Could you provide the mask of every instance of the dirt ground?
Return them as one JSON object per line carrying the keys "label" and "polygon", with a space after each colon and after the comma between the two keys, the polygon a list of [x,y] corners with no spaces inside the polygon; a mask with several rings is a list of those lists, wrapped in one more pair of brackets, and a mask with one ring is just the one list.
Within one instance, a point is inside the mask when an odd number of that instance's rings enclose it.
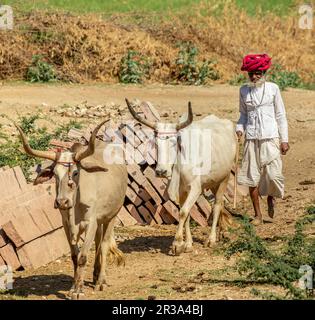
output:
{"label": "dirt ground", "polygon": [[[177,257],[170,256],[168,252],[177,226],[144,227],[136,226],[131,228],[117,227],[116,233],[120,249],[125,253],[126,263],[125,267],[108,266],[108,281],[110,285],[104,292],[94,292],[91,281],[94,251],[90,254],[86,277],[85,295],[87,299],[146,299],[150,296],[160,299],[253,299],[257,298],[251,293],[252,286],[239,286],[236,280],[238,276],[233,267],[236,259],[226,260],[220,243],[215,249],[204,249],[202,244],[210,229],[198,227],[193,229],[194,251]],[[74,105],[83,101],[87,101],[92,104],[103,104],[110,101],[124,106],[124,97],[150,101],[161,111],[173,109],[180,114],[186,110],[188,101],[192,102],[193,109],[199,118],[210,113],[236,121],[238,117],[238,87],[223,85],[208,87],[161,86],[157,85],[148,86],[94,85],[47,85],[4,84],[0,86],[0,114],[4,113],[14,118],[19,114],[35,111],[38,107],[46,114],[50,108],[65,104]],[[295,89],[290,89],[282,93],[287,111],[291,149],[287,155],[283,157],[284,173],[286,180],[286,194],[284,199],[277,201],[276,215],[273,223],[266,223],[256,228],[258,234],[267,240],[293,233],[295,220],[303,214],[306,206],[315,202],[315,184],[303,185],[298,184],[305,180],[315,179],[315,152],[314,148],[315,128],[315,92]],[[7,299],[65,299],[72,283],[72,266],[70,257],[66,256],[48,265],[33,271],[15,272],[14,294],[1,297]],[[248,199],[238,205],[238,212],[252,214],[251,204]],[[253,286],[262,290],[272,288],[265,285]],[[6,119],[0,118],[0,123],[7,123]],[[267,206],[263,202],[264,214]]]}

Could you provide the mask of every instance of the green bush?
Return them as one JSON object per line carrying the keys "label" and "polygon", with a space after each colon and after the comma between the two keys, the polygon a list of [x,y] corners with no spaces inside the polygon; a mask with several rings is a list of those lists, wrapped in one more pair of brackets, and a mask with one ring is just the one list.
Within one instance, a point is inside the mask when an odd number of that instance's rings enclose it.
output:
{"label": "green bush", "polygon": [[[79,123],[71,120],[68,124],[60,125],[51,133],[47,132],[47,128],[41,128],[37,129],[35,125],[35,121],[40,118],[38,115],[32,115],[27,117],[20,117],[18,122],[22,129],[28,137],[30,146],[35,149],[40,150],[47,150],[51,139],[65,139],[69,130],[74,127],[79,129],[83,126]],[[0,145],[0,167],[7,166],[11,167],[20,166],[27,180],[29,180],[30,174],[29,170],[42,160],[27,155],[24,151],[21,143],[19,137],[14,138],[10,138],[4,135],[2,136],[6,141]]]}
{"label": "green bush", "polygon": [[302,299],[307,298],[307,293],[293,285],[300,278],[299,267],[303,265],[309,265],[314,268],[315,266],[315,240],[308,240],[303,232],[304,226],[315,221],[315,215],[308,215],[298,221],[295,226],[295,232],[293,236],[288,238],[281,250],[278,248],[272,251],[261,238],[256,233],[254,227],[250,224],[249,219],[245,217],[243,221],[244,229],[237,240],[229,245],[226,250],[226,257],[228,258],[237,253],[242,255],[237,261],[236,265],[239,273],[246,276],[246,282],[250,281],[258,283],[265,283],[280,286],[286,290],[286,295],[283,297],[277,296],[271,293],[266,294],[254,289],[253,293],[261,296],[265,298],[285,298]]}
{"label": "green bush", "polygon": [[119,81],[122,83],[132,83],[136,84],[138,83],[142,83],[144,77],[148,76],[149,67],[149,63],[147,59],[138,52],[132,50],[128,50],[127,54],[121,59],[119,74]]}
{"label": "green bush", "polygon": [[295,88],[300,87],[303,85],[302,79],[300,77],[297,72],[284,70],[282,66],[279,64],[274,64],[270,70],[267,77],[271,81],[277,84],[281,90],[285,90],[287,87],[291,87]]}
{"label": "green bush", "polygon": [[40,55],[34,55],[32,59],[32,64],[28,69],[26,75],[26,80],[32,82],[46,82],[53,81],[57,79],[55,71],[52,65],[43,60],[43,57]]}
{"label": "green bush", "polygon": [[179,45],[179,50],[178,57],[175,62],[175,70],[172,76],[173,80],[191,85],[201,85],[205,83],[207,79],[216,80],[220,78],[219,74],[215,67],[216,62],[211,60],[207,60],[203,62],[197,61],[198,49],[190,42],[184,42]]}
{"label": "green bush", "polygon": [[248,81],[246,76],[243,74],[239,74],[235,76],[231,79],[230,79],[228,83],[231,85],[238,86],[242,85],[246,83]]}

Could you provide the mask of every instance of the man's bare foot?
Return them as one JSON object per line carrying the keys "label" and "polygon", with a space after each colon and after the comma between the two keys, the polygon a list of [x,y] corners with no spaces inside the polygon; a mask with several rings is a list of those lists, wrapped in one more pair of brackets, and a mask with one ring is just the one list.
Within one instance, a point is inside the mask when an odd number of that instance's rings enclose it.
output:
{"label": "man's bare foot", "polygon": [[274,199],[272,196],[268,196],[267,199],[268,209],[268,213],[269,217],[273,219],[274,215],[275,200]]}
{"label": "man's bare foot", "polygon": [[263,219],[258,217],[256,217],[251,221],[252,225],[257,226],[263,224]]}

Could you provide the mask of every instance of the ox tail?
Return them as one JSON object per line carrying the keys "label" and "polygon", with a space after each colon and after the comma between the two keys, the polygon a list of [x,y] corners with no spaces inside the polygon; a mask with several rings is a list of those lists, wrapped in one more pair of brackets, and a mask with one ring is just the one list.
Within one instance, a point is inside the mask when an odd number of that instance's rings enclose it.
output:
{"label": "ox tail", "polygon": [[236,207],[237,199],[237,178],[238,170],[239,152],[239,143],[237,139],[236,142],[236,147],[235,164],[234,181],[234,190],[233,205],[233,209],[237,208]]}
{"label": "ox tail", "polygon": [[114,262],[117,266],[124,265],[125,265],[125,258],[123,253],[117,246],[115,239],[113,237],[112,241],[111,245],[110,245],[108,254],[109,256],[109,262],[110,264],[114,264]]}
{"label": "ox tail", "polygon": [[111,232],[109,247],[108,254],[109,263],[111,264],[115,264],[114,263],[118,266],[123,265],[125,265],[125,258],[123,253],[118,247],[115,239],[114,232],[114,227]]}

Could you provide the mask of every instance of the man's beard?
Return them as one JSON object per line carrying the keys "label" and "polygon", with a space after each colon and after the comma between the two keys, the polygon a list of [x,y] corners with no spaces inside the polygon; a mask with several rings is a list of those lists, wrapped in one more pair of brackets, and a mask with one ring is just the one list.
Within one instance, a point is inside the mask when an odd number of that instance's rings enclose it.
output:
{"label": "man's beard", "polygon": [[261,87],[265,82],[266,80],[264,76],[263,75],[260,79],[255,82],[250,81],[248,82],[248,86],[253,88],[257,87]]}

